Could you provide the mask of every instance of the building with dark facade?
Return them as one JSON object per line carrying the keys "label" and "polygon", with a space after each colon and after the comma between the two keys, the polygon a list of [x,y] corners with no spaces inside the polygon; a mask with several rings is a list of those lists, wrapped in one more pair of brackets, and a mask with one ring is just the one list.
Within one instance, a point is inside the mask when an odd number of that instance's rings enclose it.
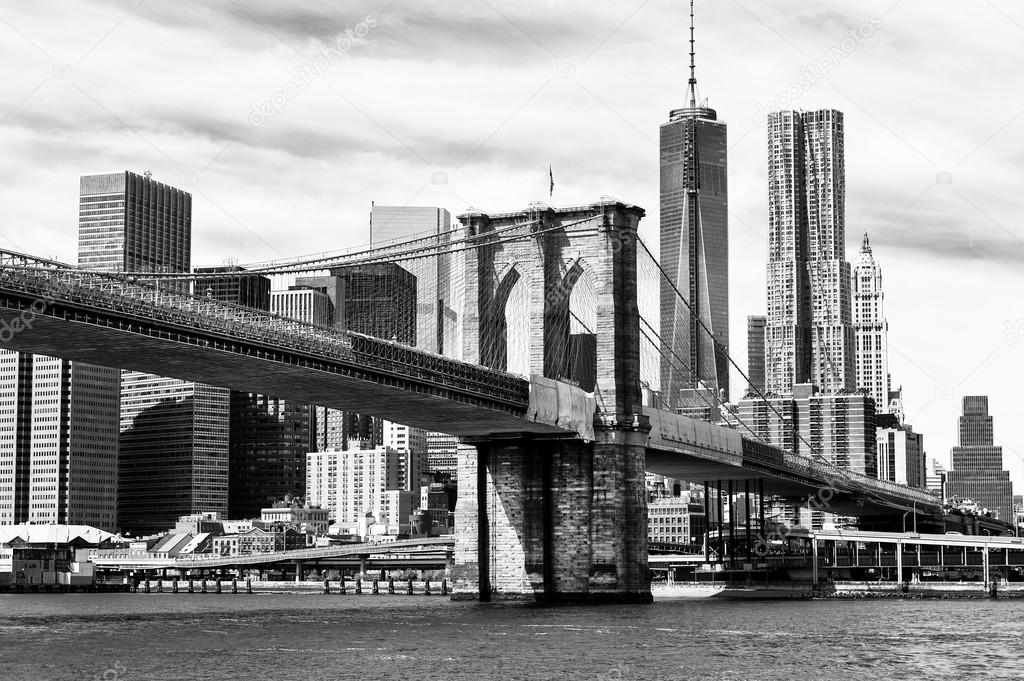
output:
{"label": "building with dark facade", "polygon": [[173,527],[178,517],[203,512],[228,513],[229,430],[230,389],[126,370],[122,379],[120,452],[118,490],[118,521],[121,528],[137,534],[160,531]]}
{"label": "building with dark facade", "polygon": [[969,499],[977,503],[980,509],[998,514],[999,519],[1009,521],[1013,520],[1012,487],[1008,471],[1003,469],[1002,447],[994,445],[993,417],[989,415],[988,396],[964,396],[962,405],[963,411],[959,421],[959,445],[951,449],[952,469],[946,473],[945,495],[947,499]]}
{"label": "building with dark facade", "polygon": [[[270,310],[271,281],[268,277],[257,274],[244,274],[245,269],[237,266],[223,266],[219,267],[196,268],[194,273],[201,274],[221,275],[195,279],[193,286],[193,294],[197,296],[207,296],[219,301],[266,311]],[[223,276],[236,273],[236,276]]]}
{"label": "building with dark facade", "polygon": [[395,263],[382,263],[378,264],[356,265],[332,269],[331,274],[343,280],[345,299],[345,326],[347,330],[408,345],[415,346],[417,339],[417,281],[412,273]]}
{"label": "building with dark facade", "polygon": [[683,389],[704,388],[728,400],[729,388],[729,325],[727,138],[726,124],[718,120],[716,111],[698,101],[693,62],[693,30],[691,25],[691,64],[687,106],[670,111],[668,122],[660,127],[660,259],[667,276],[660,284],[660,331],[663,356],[674,359],[662,363],[661,392],[669,407],[676,407]]}
{"label": "building with dark facade", "polygon": [[308,404],[254,393],[232,391],[230,399],[230,434],[228,518],[251,518],[260,516],[261,510],[288,496],[301,497],[305,495],[306,471],[306,455],[315,449],[315,408]]}
{"label": "building with dark facade", "polygon": [[747,316],[747,348],[748,366],[747,373],[749,380],[748,390],[753,390],[764,393],[765,389],[765,336],[766,316]]}

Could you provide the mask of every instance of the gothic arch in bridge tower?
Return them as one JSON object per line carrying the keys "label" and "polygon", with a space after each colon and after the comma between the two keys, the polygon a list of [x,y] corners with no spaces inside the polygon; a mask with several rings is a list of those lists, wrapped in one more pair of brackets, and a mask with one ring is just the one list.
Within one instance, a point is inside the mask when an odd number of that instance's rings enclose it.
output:
{"label": "gothic arch in bridge tower", "polygon": [[596,380],[596,330],[597,326],[596,293],[593,269],[583,257],[568,258],[563,266],[565,270],[564,274],[557,277],[546,298],[545,325],[545,376],[576,384],[588,392],[593,392]]}
{"label": "gothic arch in bridge tower", "polygon": [[[507,301],[522,276],[514,263],[502,272],[492,271],[492,279],[495,283],[494,289],[480,312],[480,363],[491,368],[508,371],[508,320],[506,314]],[[481,282],[481,286],[487,285]]]}
{"label": "gothic arch in bridge tower", "polygon": [[[506,356],[505,370],[514,374],[529,376],[531,372],[530,361],[530,340],[533,332],[529,301],[532,283],[529,272],[521,273],[522,269],[517,262],[509,272],[515,272],[514,279],[504,292],[504,299],[499,306],[499,311],[505,325],[503,342]],[[509,276],[502,279],[502,284],[509,280]]]}

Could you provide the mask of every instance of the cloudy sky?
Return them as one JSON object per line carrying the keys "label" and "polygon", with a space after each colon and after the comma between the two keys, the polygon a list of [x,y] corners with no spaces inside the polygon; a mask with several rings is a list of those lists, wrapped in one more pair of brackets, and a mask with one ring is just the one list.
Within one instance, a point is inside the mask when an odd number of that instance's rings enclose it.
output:
{"label": "cloudy sky", "polygon": [[[646,240],[657,244],[658,127],[684,99],[687,13],[682,0],[461,0],[379,0],[330,2],[94,0],[60,3],[0,2],[0,204],[0,247],[73,261],[76,253],[77,177],[84,172],[130,169],[193,192],[193,265],[216,265],[231,257],[242,263],[342,248],[367,241],[369,202],[505,211],[546,197],[548,164],[555,168],[554,204],[573,205],[611,195],[647,208]],[[1020,393],[1024,370],[1024,223],[1024,7],[1012,0],[838,0],[826,3],[790,0],[697,0],[699,91],[729,124],[732,342],[737,359],[745,366],[745,316],[764,313],[767,207],[763,112],[779,108],[838,108],[846,114],[848,256],[853,260],[865,230],[884,269],[894,385],[904,385],[908,417],[924,437],[929,454],[945,460],[955,440],[960,396],[988,393],[1007,465],[1024,492],[1024,415]]]}

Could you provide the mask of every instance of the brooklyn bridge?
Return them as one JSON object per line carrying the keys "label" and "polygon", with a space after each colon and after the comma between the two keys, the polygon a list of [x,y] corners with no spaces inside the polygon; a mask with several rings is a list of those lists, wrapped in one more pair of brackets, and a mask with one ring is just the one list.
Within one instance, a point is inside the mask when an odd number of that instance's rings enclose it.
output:
{"label": "brooklyn bridge", "polygon": [[[659,387],[664,367],[686,365],[661,335],[656,301],[665,273],[637,233],[642,208],[610,199],[583,206],[557,209],[541,205],[506,214],[465,213],[451,235],[410,240],[338,255],[263,263],[246,269],[246,274],[286,275],[354,264],[401,263],[447,257],[454,263],[450,286],[457,327],[440,355],[395,340],[319,326],[215,300],[201,291],[187,292],[190,275],[179,273],[101,273],[9,251],[0,254],[0,347],[140,371],[354,411],[461,437],[453,580],[458,595],[477,597],[649,601],[645,471],[701,483],[747,500],[777,497],[798,505],[819,499],[834,513],[855,516],[878,527],[897,526],[909,511],[925,520],[940,513],[937,499],[925,492],[865,476],[835,465],[826,450],[807,457],[766,444],[747,423],[725,425],[686,415]],[[680,294],[679,309],[693,315]]]}

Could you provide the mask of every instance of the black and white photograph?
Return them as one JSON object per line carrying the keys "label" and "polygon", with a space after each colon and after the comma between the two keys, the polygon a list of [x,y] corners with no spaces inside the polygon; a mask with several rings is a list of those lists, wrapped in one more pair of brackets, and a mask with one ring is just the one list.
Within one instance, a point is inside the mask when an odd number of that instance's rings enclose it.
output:
{"label": "black and white photograph", "polygon": [[563,681],[1017,680],[1024,674],[1024,221],[1024,5],[1016,0],[292,0],[0,0],[0,659],[4,681],[410,680]]}

